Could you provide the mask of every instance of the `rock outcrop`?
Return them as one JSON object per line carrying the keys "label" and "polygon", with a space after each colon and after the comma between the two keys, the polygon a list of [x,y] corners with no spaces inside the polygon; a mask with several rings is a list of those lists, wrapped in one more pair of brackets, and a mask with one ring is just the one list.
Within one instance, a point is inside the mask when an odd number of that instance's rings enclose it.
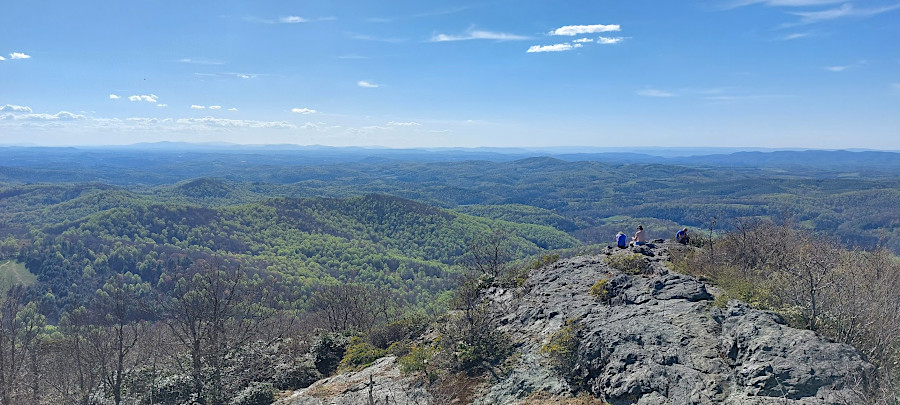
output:
{"label": "rock outcrop", "polygon": [[[500,329],[508,333],[516,345],[515,365],[478,391],[475,404],[511,404],[535,397],[561,399],[587,392],[614,405],[627,404],[854,404],[854,387],[873,368],[850,346],[830,342],[812,332],[790,328],[777,314],[753,309],[733,300],[724,309],[713,304],[713,297],[705,284],[693,277],[670,272],[666,265],[668,250],[664,244],[632,250],[609,249],[605,254],[567,259],[535,271],[521,290],[490,289],[488,293],[499,309],[496,319]],[[368,393],[363,387],[368,380],[365,373],[374,373],[376,385],[383,380],[386,394],[405,399],[393,403],[431,403],[431,398],[420,384],[396,373],[392,358],[386,358],[361,373],[333,377],[316,384],[279,404],[323,404],[366,403]],[[577,344],[566,369],[552,368],[545,347],[558,330],[577,324]],[[641,271],[623,271],[610,267],[604,258],[637,254],[644,262]],[[330,399],[314,394],[335,386],[348,387]],[[590,289],[603,279],[602,291]]]}

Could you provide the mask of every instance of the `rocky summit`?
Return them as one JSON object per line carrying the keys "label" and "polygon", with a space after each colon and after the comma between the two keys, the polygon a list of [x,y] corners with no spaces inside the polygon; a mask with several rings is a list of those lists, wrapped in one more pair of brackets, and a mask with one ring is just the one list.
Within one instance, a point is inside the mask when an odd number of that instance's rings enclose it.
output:
{"label": "rocky summit", "polygon": [[[611,404],[855,404],[854,391],[872,369],[851,346],[828,341],[810,331],[791,328],[775,313],[753,309],[738,301],[716,306],[710,288],[698,279],[671,271],[667,265],[669,244],[659,243],[633,249],[608,249],[603,254],[565,259],[534,271],[524,285],[517,289],[490,288],[486,292],[494,303],[498,328],[512,336],[516,353],[510,357],[509,364],[477,388],[472,400],[477,404],[555,403],[586,395]],[[369,403],[410,403],[425,404],[437,402],[423,388],[423,381],[397,373],[393,358],[385,358],[360,372],[334,376],[279,402],[284,405]]]}

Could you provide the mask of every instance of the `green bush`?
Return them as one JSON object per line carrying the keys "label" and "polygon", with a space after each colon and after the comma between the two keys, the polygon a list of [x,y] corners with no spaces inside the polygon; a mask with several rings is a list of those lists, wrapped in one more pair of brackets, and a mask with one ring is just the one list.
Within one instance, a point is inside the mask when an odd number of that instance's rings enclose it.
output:
{"label": "green bush", "polygon": [[598,281],[590,288],[589,293],[592,296],[600,300],[604,301],[609,300],[610,291],[608,289],[609,285],[607,279],[602,279]]}
{"label": "green bush", "polygon": [[322,375],[311,361],[307,359],[286,363],[279,363],[275,365],[273,380],[276,388],[280,390],[294,390],[307,387],[322,377]]}
{"label": "green bush", "polygon": [[410,349],[409,353],[399,359],[399,363],[401,367],[401,371],[405,373],[413,373],[421,371],[427,373],[429,365],[432,361],[436,350],[435,348],[427,345],[423,345],[421,346],[415,346]]}
{"label": "green bush", "polygon": [[230,401],[230,405],[271,405],[275,400],[273,384],[265,383],[253,383],[242,390]]}
{"label": "green bush", "polygon": [[315,368],[324,376],[329,375],[335,371],[344,355],[347,347],[348,341],[347,337],[338,334],[328,333],[320,336],[313,345],[311,350],[313,355]]}
{"label": "green bush", "polygon": [[541,347],[540,352],[548,356],[552,367],[566,375],[572,372],[577,359],[577,352],[580,345],[580,339],[579,335],[583,327],[576,319],[568,319],[562,328],[550,336],[548,342]]}
{"label": "green bush", "polygon": [[635,253],[631,255],[621,255],[607,256],[604,260],[609,266],[624,272],[627,274],[636,275],[649,273],[651,268],[650,263],[642,254]]}
{"label": "green bush", "polygon": [[354,337],[350,342],[338,367],[339,370],[354,371],[364,368],[372,363],[376,360],[386,355],[386,351],[375,347],[369,343],[359,338]]}

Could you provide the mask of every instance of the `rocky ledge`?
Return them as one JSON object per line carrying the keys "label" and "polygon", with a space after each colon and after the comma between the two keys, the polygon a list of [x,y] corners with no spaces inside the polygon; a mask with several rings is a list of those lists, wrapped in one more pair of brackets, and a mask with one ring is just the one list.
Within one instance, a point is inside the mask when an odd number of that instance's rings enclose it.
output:
{"label": "rocky ledge", "polygon": [[[667,267],[668,245],[661,244],[635,249],[608,249],[604,254],[566,259],[535,271],[520,290],[492,289],[488,291],[498,310],[496,317],[500,329],[511,335],[516,351],[512,362],[498,378],[486,383],[475,396],[477,404],[533,403],[529,398],[550,398],[547,404],[586,393],[612,404],[855,404],[854,389],[873,368],[850,346],[830,342],[812,332],[790,328],[777,314],[753,309],[735,300],[723,308],[713,304],[713,297],[705,284],[695,278],[671,272]],[[318,383],[281,404],[368,403],[368,375],[375,374],[375,392],[381,384],[385,394],[398,398],[398,403],[432,404],[431,396],[411,377],[397,374],[390,357],[359,373],[340,375]],[[578,342],[566,362],[553,364],[546,348],[562,328],[569,328]],[[609,258],[636,258],[638,254],[645,267],[639,272],[623,272],[608,265]]]}

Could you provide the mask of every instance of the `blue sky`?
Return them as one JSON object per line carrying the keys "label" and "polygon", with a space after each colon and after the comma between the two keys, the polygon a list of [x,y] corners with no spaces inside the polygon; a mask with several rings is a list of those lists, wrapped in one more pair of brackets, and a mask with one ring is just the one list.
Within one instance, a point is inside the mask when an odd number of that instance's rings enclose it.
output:
{"label": "blue sky", "polygon": [[28,0],[3,4],[0,22],[0,144],[59,145],[105,145],[165,141],[396,147],[563,146],[675,146],[864,148],[900,150],[900,0],[536,1],[532,0],[467,2],[411,1],[172,1],[162,0],[60,1]]}

